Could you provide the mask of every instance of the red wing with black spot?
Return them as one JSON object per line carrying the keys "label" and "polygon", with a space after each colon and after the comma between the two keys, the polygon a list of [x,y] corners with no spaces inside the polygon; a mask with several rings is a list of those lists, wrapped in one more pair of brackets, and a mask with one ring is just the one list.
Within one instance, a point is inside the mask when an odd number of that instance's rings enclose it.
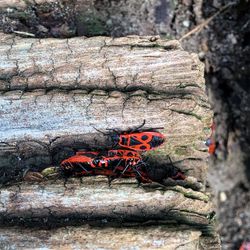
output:
{"label": "red wing with black spot", "polygon": [[138,151],[148,151],[160,146],[164,143],[165,139],[164,135],[159,132],[144,131],[142,132],[138,132],[126,134],[120,134],[119,139],[119,143],[118,141],[119,146],[127,148]]}
{"label": "red wing with black spot", "polygon": [[128,177],[136,178],[140,182],[151,182],[148,178],[143,168],[144,164],[141,157],[138,152],[130,150],[124,149],[118,149],[116,150],[108,150],[99,152],[91,151],[80,151],[76,153],[76,155],[69,158],[63,161],[60,166],[62,170],[65,177],[76,176],[74,177],[103,175],[109,177],[109,181],[120,177],[125,178],[130,178]]}
{"label": "red wing with black spot", "polygon": [[61,168],[63,172],[66,177],[71,176],[81,176],[92,175],[93,173],[94,166],[93,162],[94,158],[86,155],[80,154],[76,154],[76,155],[64,160],[60,165]]}

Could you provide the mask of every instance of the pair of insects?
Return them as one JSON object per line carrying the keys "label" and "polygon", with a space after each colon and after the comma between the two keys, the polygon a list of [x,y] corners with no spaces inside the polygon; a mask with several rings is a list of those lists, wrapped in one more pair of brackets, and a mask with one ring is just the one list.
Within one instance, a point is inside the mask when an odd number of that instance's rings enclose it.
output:
{"label": "pair of insects", "polygon": [[76,153],[76,155],[65,160],[61,163],[61,167],[63,170],[65,176],[88,176],[103,175],[107,176],[110,184],[113,179],[120,178],[136,178],[139,183],[149,183],[153,181],[161,182],[164,179],[169,177],[173,179],[184,179],[185,177],[181,171],[171,163],[166,165],[153,167],[149,164],[143,161],[141,153],[158,147],[164,143],[165,139],[164,135],[157,131],[157,129],[141,129],[144,125],[145,121],[142,125],[135,129],[124,131],[113,130],[111,133],[107,134],[113,143],[112,149],[100,151],[80,151]]}

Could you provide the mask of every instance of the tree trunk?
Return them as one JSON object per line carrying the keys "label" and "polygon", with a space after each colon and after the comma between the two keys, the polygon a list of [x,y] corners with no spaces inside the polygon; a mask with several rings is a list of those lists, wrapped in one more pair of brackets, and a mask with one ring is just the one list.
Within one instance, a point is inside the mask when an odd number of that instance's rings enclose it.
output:
{"label": "tree trunk", "polygon": [[[37,248],[42,244],[50,249],[58,248],[62,246],[73,248],[86,244],[85,249],[95,249],[99,247],[107,249],[122,249],[122,247],[135,245],[144,249],[153,249],[158,246],[164,249],[204,249],[204,243],[208,250],[209,243],[213,242],[213,249],[219,249],[218,241],[214,242],[212,223],[213,207],[209,201],[209,197],[202,193],[186,189],[175,191],[158,186],[158,190],[149,184],[138,189],[135,182],[115,181],[110,189],[107,184],[106,179],[102,177],[86,177],[81,185],[78,180],[70,180],[64,187],[62,182],[49,181],[33,185],[23,184],[14,187],[2,189],[0,194],[1,206],[0,211],[1,225],[6,227],[0,230],[0,234],[4,239],[5,246],[20,248],[21,246]],[[9,227],[14,225],[25,226],[25,237],[19,238],[19,230]],[[43,239],[44,232],[47,232],[47,238]],[[28,236],[32,238],[37,239],[32,241],[28,240]],[[107,240],[112,238],[112,243]],[[4,243],[0,241],[0,245]]]}
{"label": "tree trunk", "polygon": [[209,126],[211,122],[211,114],[204,91],[203,66],[195,54],[191,54],[182,50],[177,41],[170,41],[162,40],[156,37],[140,37],[134,36],[114,39],[106,37],[87,38],[77,38],[61,40],[49,39],[45,40],[31,39],[22,39],[7,35],[2,35],[0,68],[2,93],[0,97],[1,111],[1,153],[4,158],[3,164],[8,168],[14,164],[22,166],[33,164],[43,167],[53,164],[58,164],[65,156],[64,149],[103,147],[108,145],[108,138],[95,129],[101,130],[117,128],[125,130],[131,127],[137,127],[146,119],[145,127],[162,127],[167,139],[165,146],[150,156],[163,160],[169,155],[185,169],[191,169],[189,173],[200,181],[205,181],[206,165],[203,160],[207,155],[203,142],[209,135]]}
{"label": "tree trunk", "polygon": [[[36,165],[42,169],[52,164],[57,164],[64,158],[68,150],[75,150],[81,148],[98,147],[102,148],[109,146],[108,137],[97,131],[116,128],[125,130],[131,127],[137,127],[146,119],[145,127],[165,127],[161,131],[167,138],[164,146],[148,154],[157,164],[167,159],[168,154],[181,169],[190,169],[187,175],[205,182],[207,150],[202,142],[210,135],[211,112],[206,98],[203,74],[203,66],[196,55],[183,51],[177,41],[162,40],[157,37],[143,37],[133,36],[114,39],[106,37],[61,39],[24,39],[2,34],[1,41],[0,69],[1,85],[0,106],[1,166],[3,170],[2,182],[19,172],[23,168]],[[109,226],[100,230],[92,229],[85,233],[86,227],[59,229],[53,232],[54,241],[48,240],[44,243],[46,247],[57,247],[59,235],[67,236],[70,229],[72,237],[68,242],[63,240],[62,245],[66,247],[84,244],[78,235],[84,234],[86,244],[95,244],[99,247],[103,247],[107,244],[106,237],[101,244],[88,238],[104,231],[105,237],[109,236],[122,247],[125,243],[119,240],[119,236],[128,238],[128,244],[145,247],[145,237],[149,237],[148,247],[152,246],[152,237],[162,244],[163,248],[168,249],[167,242],[161,242],[164,238],[168,239],[174,248],[197,249],[199,242],[207,242],[200,234],[211,235],[213,208],[206,194],[179,187],[154,187],[135,188],[133,183],[129,185],[118,183],[109,188],[102,178],[84,177],[81,185],[74,180],[64,186],[62,182],[47,182],[37,185],[18,184],[1,190],[1,224],[7,226],[16,225],[34,227],[52,227],[89,224]],[[26,238],[19,240],[16,229],[10,228],[0,231],[10,246],[27,245]],[[185,224],[187,229],[176,227],[171,234],[169,229],[159,233],[164,224]],[[27,229],[27,233],[32,237],[37,237],[38,232]],[[154,224],[158,226],[145,228],[145,223]],[[36,247],[40,245],[40,240],[29,246]],[[130,223],[134,225],[135,229],[126,228]],[[130,238],[131,233],[135,235],[134,241]],[[181,247],[182,236],[186,239]],[[121,229],[115,229],[120,223]],[[198,248],[203,249],[202,243]],[[13,244],[10,239],[15,239]]]}
{"label": "tree trunk", "polygon": [[84,177],[82,185],[77,179],[69,180],[64,187],[63,182],[52,183],[54,181],[48,181],[38,185],[22,184],[17,187],[6,188],[1,190],[0,196],[2,201],[0,210],[1,224],[25,224],[30,225],[39,223],[52,227],[57,225],[79,224],[83,221],[99,221],[105,220],[115,223],[142,222],[149,221],[157,223],[158,220],[175,223],[182,223],[192,225],[199,227],[206,226],[210,223],[209,215],[213,212],[213,207],[209,200],[208,196],[199,192],[186,189],[175,191],[158,186],[158,191],[154,186],[148,185],[144,185],[144,187],[138,188],[135,181],[131,180],[114,181],[110,189],[105,177]]}
{"label": "tree trunk", "polygon": [[[199,15],[204,19],[198,22],[198,26],[203,24],[212,17],[211,21],[203,28],[183,40],[186,49],[195,48],[195,51],[202,51],[206,65],[206,71],[205,76],[214,113],[215,130],[214,139],[216,146],[216,152],[210,160],[209,182],[213,188],[215,200],[217,204],[218,210],[219,229],[221,237],[223,249],[239,249],[243,241],[250,241],[250,205],[250,170],[249,166],[250,158],[250,134],[249,130],[250,122],[250,95],[249,86],[250,66],[249,62],[250,52],[250,26],[248,21],[250,18],[250,1],[202,1],[202,7]],[[193,20],[198,20],[196,16]],[[196,46],[189,46],[192,44]]]}

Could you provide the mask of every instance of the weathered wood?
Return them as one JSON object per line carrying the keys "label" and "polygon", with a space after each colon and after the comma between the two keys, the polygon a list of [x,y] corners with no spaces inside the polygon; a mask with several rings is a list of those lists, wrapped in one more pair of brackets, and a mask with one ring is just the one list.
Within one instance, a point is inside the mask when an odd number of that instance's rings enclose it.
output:
{"label": "weathered wood", "polygon": [[[209,134],[208,128],[210,124],[211,114],[204,90],[203,67],[196,55],[183,51],[177,41],[167,41],[154,37],[140,37],[134,36],[114,39],[106,37],[63,39],[65,40],[47,39],[23,39],[3,34],[0,45],[0,74],[1,78],[0,113],[1,118],[0,123],[0,163],[5,175],[7,168],[14,175],[13,171],[32,165],[48,166],[60,162],[71,149],[91,147],[105,147],[110,145],[108,137],[98,132],[96,128],[105,132],[106,128],[126,129],[138,126],[146,119],[145,127],[164,127],[162,133],[166,135],[166,143],[160,148],[148,154],[157,163],[166,159],[168,153],[181,169],[191,169],[187,174],[196,177],[200,182],[205,180],[207,150],[203,142]],[[1,201],[0,220],[2,225],[54,226],[81,225],[86,222],[103,223],[135,223],[152,221],[154,223],[182,223],[199,229],[197,232],[210,228],[210,217],[213,212],[213,206],[205,194],[181,187],[169,188],[150,187],[136,188],[134,183],[127,184],[116,183],[110,189],[102,177],[96,178],[83,178],[83,185],[74,179],[64,187],[62,182],[45,182],[35,185],[22,184],[1,189],[0,197]],[[191,240],[192,231],[186,231],[190,242],[196,246],[197,240]],[[15,233],[6,233],[6,237],[15,237]],[[127,235],[121,229],[118,235]],[[142,238],[138,236],[139,245]]]}
{"label": "weathered wood", "polygon": [[[220,249],[218,239],[211,235],[204,238],[203,234],[211,234],[212,225],[209,224],[213,208],[212,204],[207,202],[205,194],[186,189],[174,191],[165,191],[158,186],[158,190],[147,185],[137,188],[134,182],[117,181],[109,188],[105,179],[100,177],[96,178],[88,177],[83,179],[83,183],[79,184],[78,180],[72,180],[64,187],[62,182],[53,182],[49,181],[39,185],[29,185],[25,184],[1,190],[0,196],[1,204],[0,213],[1,225],[8,226],[0,229],[0,245],[8,249],[13,248],[23,249],[45,247],[49,249],[67,248],[94,249],[98,248],[111,249],[121,249],[125,247],[140,247],[140,249],[204,249],[211,245],[213,249]],[[10,228],[11,225],[25,226],[26,230],[22,228],[24,235],[20,238],[20,228]],[[79,225],[74,227],[69,225]]]}
{"label": "weathered wood", "polygon": [[120,223],[133,222],[157,221],[195,225],[203,227],[209,225],[210,221],[209,217],[213,210],[212,204],[202,197],[198,197],[197,193],[189,189],[181,192],[156,188],[151,189],[137,188],[135,182],[114,182],[110,189],[108,186],[106,178],[100,177],[96,178],[92,177],[85,177],[81,185],[77,179],[69,181],[65,188],[62,182],[54,183],[50,181],[37,185],[19,184],[21,185],[1,189],[0,198],[1,202],[0,213],[0,218],[1,224],[22,224],[25,222],[29,225],[46,225],[51,226],[73,224],[81,224],[87,221],[100,221],[105,220],[110,223],[115,221]]}
{"label": "weathered wood", "polygon": [[181,250],[195,250],[199,249],[200,232],[197,230],[188,230],[184,228],[172,228],[168,226],[159,226],[149,227],[145,226],[140,228],[112,228],[108,227],[104,228],[94,228],[87,226],[82,227],[69,227],[52,230],[40,230],[22,229],[22,234],[20,234],[20,228],[8,228],[0,229],[0,245],[1,249],[83,249],[106,249],[110,250],[127,249],[159,249],[172,250],[176,249]]}
{"label": "weathered wood", "polygon": [[[183,169],[191,169],[187,175],[195,176],[199,181],[205,181],[207,150],[203,143],[209,134],[211,115],[204,89],[203,68],[196,55],[183,51],[177,41],[167,41],[154,37],[140,37],[134,36],[116,39],[106,37],[90,38],[77,38],[61,40],[51,39],[24,39],[2,34],[0,44],[0,169],[9,169],[14,176],[15,169],[35,164],[43,166],[58,163],[72,148],[101,147],[109,145],[108,138],[94,129],[125,128],[139,126],[145,118],[147,127],[164,127],[163,133],[167,136],[166,144],[161,148],[149,154],[157,163],[165,159],[167,153]],[[135,183],[114,183],[111,189],[99,178],[84,178],[81,185],[75,180],[71,180],[65,189],[62,182],[45,182],[35,185],[22,184],[2,189],[0,195],[0,220],[2,225],[11,225],[46,226],[81,225],[81,228],[69,227],[48,231],[26,229],[27,236],[20,238],[17,232],[21,229],[0,229],[0,246],[12,248],[76,248],[93,249],[97,248],[114,249],[132,248],[151,249],[157,248],[170,249],[207,249],[207,244],[199,235],[210,228],[210,220],[214,209],[206,194],[178,186],[165,188],[147,186],[143,188],[135,188]],[[29,1],[9,1],[10,6],[24,8]],[[95,225],[100,224],[102,228],[92,228],[82,225],[90,222]],[[190,226],[169,228],[172,223],[188,224]],[[147,223],[161,225],[167,222],[168,226],[146,226]],[[112,226],[119,223],[122,228],[111,227],[103,228],[104,225]],[[126,228],[129,223],[134,224],[134,228]],[[44,1],[36,0],[38,4]]]}
{"label": "weathered wood", "polygon": [[65,147],[80,147],[107,146],[107,137],[97,132],[95,128],[105,131],[106,127],[123,129],[139,126],[145,118],[146,122],[145,127],[165,127],[162,131],[168,138],[163,148],[157,151],[157,161],[169,154],[176,161],[182,161],[183,168],[191,168],[189,174],[195,176],[203,182],[205,178],[206,163],[202,160],[208,155],[203,142],[209,134],[209,130],[203,129],[210,126],[211,114],[204,91],[203,66],[196,55],[183,51],[177,41],[162,40],[157,37],[141,37],[135,36],[113,39],[107,37],[60,39],[24,39],[2,34],[0,48],[0,71],[2,92],[0,96],[0,128],[1,148],[0,153],[4,159],[10,152],[13,157],[7,165],[18,164],[19,160],[28,160],[25,164],[38,163],[42,165],[53,164],[58,157],[58,151],[63,151]]}
{"label": "weathered wood", "polygon": [[162,40],[157,37],[143,37],[133,36],[113,39],[108,37],[81,38],[61,39],[23,39],[12,36],[1,34],[1,58],[0,68],[1,79],[6,81],[7,87],[2,83],[2,90],[29,89],[45,88],[48,89],[54,88],[75,89],[112,89],[126,91],[138,88],[151,90],[161,92],[172,92],[182,94],[192,94],[199,97],[204,97],[204,88],[203,65],[199,60],[196,54],[189,53],[181,49],[179,42],[172,40]]}
{"label": "weathered wood", "polygon": [[26,2],[27,1],[21,0],[7,0],[9,1],[4,0],[0,0],[0,8],[16,7],[19,8],[23,9],[23,8],[27,7]]}

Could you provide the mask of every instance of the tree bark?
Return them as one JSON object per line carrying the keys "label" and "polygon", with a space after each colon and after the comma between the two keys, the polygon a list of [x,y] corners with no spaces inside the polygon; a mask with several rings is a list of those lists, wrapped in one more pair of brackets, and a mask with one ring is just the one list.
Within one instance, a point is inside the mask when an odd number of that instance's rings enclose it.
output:
{"label": "tree bark", "polygon": [[[158,186],[157,189],[148,185],[138,188],[135,182],[121,180],[114,182],[110,189],[107,184],[106,179],[102,177],[85,177],[81,185],[77,179],[72,179],[64,186],[62,181],[48,181],[41,184],[21,184],[17,186],[1,189],[0,197],[1,203],[0,211],[1,225],[5,227],[0,230],[0,236],[5,239],[3,243],[0,239],[0,244],[19,248],[23,246],[36,248],[42,245],[50,249],[61,247],[76,247],[85,248],[84,243],[94,250],[96,247],[112,249],[121,249],[123,245],[130,246],[135,245],[144,249],[155,249],[156,240],[162,249],[201,249],[213,242],[213,249],[219,249],[218,238],[215,242],[212,222],[213,206],[209,201],[209,197],[202,193],[186,189],[174,191]],[[25,237],[20,238],[18,229],[9,227],[14,225],[25,227]],[[47,238],[43,239],[44,232],[47,232]],[[28,236],[37,240],[28,241]],[[112,238],[112,243],[107,240]],[[144,244],[147,238],[147,245]]]}
{"label": "tree bark", "polygon": [[105,219],[110,222],[124,223],[129,222],[162,221],[195,225],[198,227],[206,226],[210,223],[209,216],[213,211],[213,205],[207,201],[210,199],[205,195],[201,193],[187,189],[183,192],[179,192],[165,189],[159,186],[157,190],[149,185],[140,188],[136,187],[136,182],[132,181],[116,181],[109,188],[106,178],[102,177],[85,177],[81,185],[77,179],[70,180],[64,187],[63,182],[53,183],[53,181],[48,181],[38,185],[23,184],[9,188],[1,189],[1,208],[0,212],[1,224],[13,224],[17,223],[22,224],[25,222],[29,225],[38,223],[50,226],[62,225],[83,223],[81,221],[100,221]]}
{"label": "tree bark", "polygon": [[[82,0],[69,1],[61,0],[10,0],[12,1],[0,0],[0,13],[4,18],[4,22],[0,23],[0,27],[7,33],[18,33],[27,37],[32,36],[44,38],[45,37],[58,37],[62,38],[76,36],[87,36],[108,35],[114,37],[126,36],[131,34],[144,35],[150,35],[161,34],[170,36],[174,34],[172,25],[176,19],[175,13],[176,3],[170,0],[162,2],[158,0],[153,0],[146,2],[139,2],[135,0],[130,0],[129,2],[112,0],[110,1],[104,0],[100,1]],[[188,5],[185,10],[188,11]],[[188,28],[184,27],[185,31]]]}
{"label": "tree bark", "polygon": [[[2,108],[0,112],[1,118],[0,134],[1,138],[1,154],[4,159],[5,166],[37,164],[44,167],[53,164],[58,164],[65,156],[64,152],[65,148],[80,148],[103,147],[108,145],[108,138],[95,129],[102,130],[116,128],[125,130],[131,127],[139,126],[145,118],[146,122],[145,127],[165,127],[162,131],[167,137],[165,145],[156,153],[150,153],[151,157],[156,157],[159,161],[169,155],[185,169],[191,169],[189,173],[201,181],[205,181],[206,164],[203,160],[207,155],[203,142],[209,134],[209,128],[211,120],[211,114],[204,91],[203,66],[196,55],[183,51],[177,41],[162,40],[157,37],[143,37],[133,36],[114,39],[108,37],[60,39],[23,39],[9,35],[1,35],[0,74],[2,80],[0,102]],[[12,157],[6,158],[10,153]]]}
{"label": "tree bark", "polygon": [[200,238],[200,232],[196,230],[187,230],[184,228],[172,228],[168,226],[160,226],[137,228],[132,227],[128,228],[117,228],[114,230],[109,227],[99,228],[87,226],[80,227],[68,227],[51,230],[41,230],[22,229],[23,235],[21,236],[17,228],[0,229],[0,234],[5,238],[5,242],[0,242],[0,247],[11,249],[23,249],[24,243],[26,248],[33,249],[43,248],[54,249],[107,249],[111,250],[122,249],[161,249],[172,250],[176,249],[181,250],[194,250],[198,249]]}
{"label": "tree bark", "polygon": [[[103,148],[109,146],[108,137],[97,131],[116,128],[124,130],[139,126],[145,120],[145,128],[164,127],[161,131],[166,137],[166,143],[160,148],[147,154],[158,164],[167,159],[168,154],[181,169],[190,169],[187,175],[204,182],[206,178],[207,152],[203,142],[210,134],[211,113],[205,93],[203,74],[203,66],[196,55],[183,51],[177,41],[162,40],[157,37],[143,37],[133,36],[114,39],[107,37],[61,39],[24,39],[9,35],[1,35],[0,74],[1,78],[0,111],[0,135],[1,139],[0,160],[2,172],[2,182],[19,172],[23,168],[36,165],[42,168],[58,163],[66,157],[68,151],[77,149],[98,147]],[[113,241],[123,245],[118,236],[130,238],[130,231],[125,227],[131,222],[134,226],[135,240],[138,246],[144,247],[144,236],[155,237],[160,241],[167,236],[172,243],[172,237],[177,237],[174,248],[181,248],[179,241],[181,236],[177,228],[172,236],[168,231],[159,234],[159,224],[185,224],[187,231],[182,228],[183,234],[188,240],[184,242],[183,248],[197,249],[198,240],[201,243],[200,232],[209,234],[212,227],[213,208],[206,194],[181,187],[158,187],[146,186],[136,189],[133,182],[126,186],[127,181],[115,183],[110,190],[102,177],[83,178],[83,184],[79,184],[76,180],[72,180],[64,186],[62,182],[44,182],[40,184],[30,185],[24,183],[2,189],[0,194],[1,202],[0,217],[2,225],[9,226],[14,225],[36,227],[51,227],[77,225],[89,223],[113,226],[121,224],[122,228],[117,231],[114,226],[107,234],[112,236],[118,234]],[[11,239],[15,238],[13,245],[24,244],[18,239],[15,229],[8,229],[0,233],[12,247]],[[80,229],[72,228],[72,242],[63,241],[64,246],[76,246],[80,234],[85,232],[86,227]],[[145,222],[158,225],[145,231],[145,235],[141,233],[140,228]],[[58,239],[57,233],[66,236],[66,229],[59,229],[52,234]],[[44,246],[51,247],[59,242],[53,243],[49,239]],[[85,241],[94,244],[86,232]],[[31,236],[36,238],[37,232],[26,231]],[[90,229],[89,235],[97,234],[95,230]],[[128,244],[133,244],[133,240],[128,240]],[[30,247],[39,245],[40,241]],[[105,241],[100,246],[105,246]]]}

